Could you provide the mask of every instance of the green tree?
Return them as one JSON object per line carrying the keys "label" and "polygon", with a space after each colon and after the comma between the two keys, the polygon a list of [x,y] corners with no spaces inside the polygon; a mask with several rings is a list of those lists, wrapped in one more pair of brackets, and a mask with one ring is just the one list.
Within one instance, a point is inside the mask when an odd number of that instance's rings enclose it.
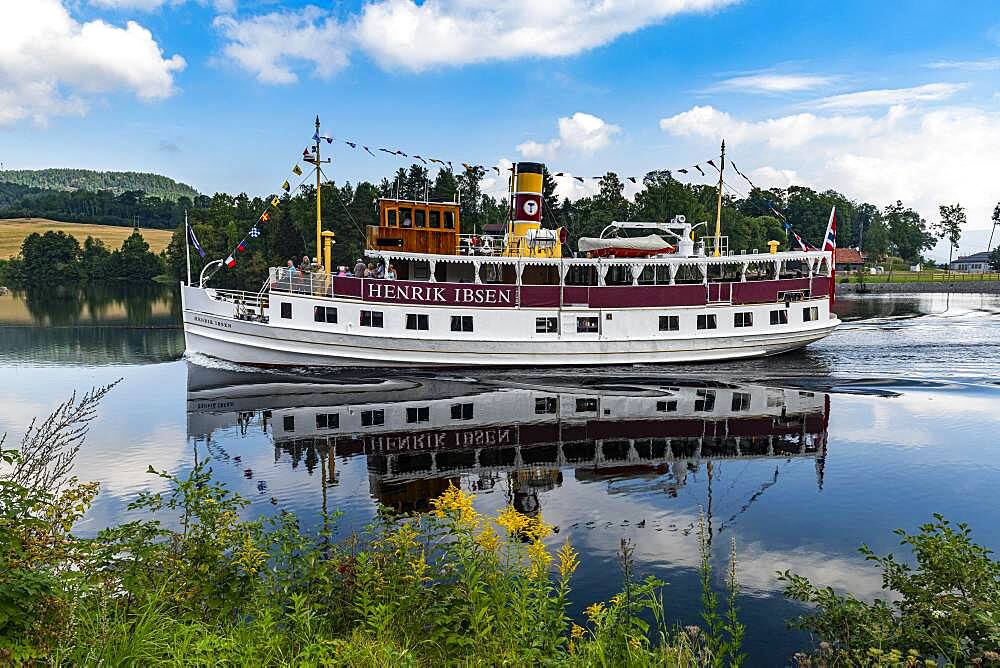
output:
{"label": "green tree", "polygon": [[938,239],[948,239],[949,243],[949,269],[954,250],[957,246],[961,237],[962,225],[967,223],[966,213],[964,209],[961,205],[957,203],[953,205],[939,205],[940,218],[939,222],[934,226],[934,232]]}
{"label": "green tree", "polygon": [[135,231],[123,241],[121,248],[112,253],[108,263],[112,269],[113,276],[117,279],[131,281],[148,281],[162,272],[163,268],[158,256],[151,252],[147,243],[139,232]]}
{"label": "green tree", "polygon": [[20,279],[22,283],[35,285],[64,283],[78,279],[80,274],[79,260],[81,251],[79,243],[73,236],[61,231],[48,231],[43,234],[33,233],[24,240],[21,251],[22,262]]}
{"label": "green tree", "polygon": [[82,276],[92,281],[105,279],[112,271],[110,264],[111,253],[107,248],[102,240],[89,236],[85,239],[80,259],[80,268]]}
{"label": "green tree", "polygon": [[1000,246],[998,246],[990,253],[988,261],[990,266],[992,270],[1000,272]]}
{"label": "green tree", "polygon": [[435,201],[455,201],[458,195],[459,185],[454,173],[449,169],[440,169],[435,178],[431,191],[431,199]]}
{"label": "green tree", "polygon": [[932,247],[935,242],[935,236],[928,231],[926,221],[915,211],[903,205],[901,201],[897,202],[886,207],[883,215],[887,225],[890,242],[890,251],[894,251],[898,256],[911,263],[919,262],[923,251]]}

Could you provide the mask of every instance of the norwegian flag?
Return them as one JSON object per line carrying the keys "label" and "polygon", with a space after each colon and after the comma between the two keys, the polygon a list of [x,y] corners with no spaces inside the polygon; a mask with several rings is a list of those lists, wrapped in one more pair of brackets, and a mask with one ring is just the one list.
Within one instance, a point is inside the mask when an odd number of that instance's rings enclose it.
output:
{"label": "norwegian flag", "polygon": [[836,241],[836,230],[835,207],[832,207],[828,225],[822,249],[824,251],[835,251],[837,246]]}

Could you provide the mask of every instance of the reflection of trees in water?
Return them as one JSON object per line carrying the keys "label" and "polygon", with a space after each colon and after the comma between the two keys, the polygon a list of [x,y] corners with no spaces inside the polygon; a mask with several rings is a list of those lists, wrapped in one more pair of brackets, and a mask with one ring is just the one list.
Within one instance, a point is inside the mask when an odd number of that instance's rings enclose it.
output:
{"label": "reflection of trees in water", "polygon": [[[15,299],[22,297],[28,312],[36,324],[52,326],[70,326],[80,324],[124,324],[135,327],[177,325],[179,321],[179,307],[175,286],[153,283],[134,285],[128,284],[108,283],[83,286],[53,286],[45,288],[32,288],[15,295]],[[154,306],[162,302],[170,314],[159,320],[154,319]]]}
{"label": "reflection of trees in water", "polygon": [[74,365],[133,364],[147,362],[158,362],[179,359],[184,353],[183,332],[178,329],[133,329],[111,326],[75,327],[48,327],[0,326],[0,338],[3,342],[0,352],[0,361],[52,363]]}

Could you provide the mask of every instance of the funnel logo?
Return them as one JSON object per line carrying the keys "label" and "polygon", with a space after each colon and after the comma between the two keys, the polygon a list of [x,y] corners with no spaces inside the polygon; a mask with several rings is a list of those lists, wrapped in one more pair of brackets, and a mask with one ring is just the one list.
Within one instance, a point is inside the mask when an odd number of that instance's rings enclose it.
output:
{"label": "funnel logo", "polygon": [[522,204],[522,209],[525,215],[532,218],[536,216],[538,212],[538,203],[533,200],[527,200]]}

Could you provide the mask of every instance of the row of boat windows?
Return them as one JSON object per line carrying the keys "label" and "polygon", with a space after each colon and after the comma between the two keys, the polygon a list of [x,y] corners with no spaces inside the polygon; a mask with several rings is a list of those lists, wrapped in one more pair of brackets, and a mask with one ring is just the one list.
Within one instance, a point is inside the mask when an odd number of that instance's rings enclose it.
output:
{"label": "row of boat windows", "polygon": [[[716,391],[709,389],[697,390],[694,408],[695,412],[709,412],[714,410],[716,405]],[[340,429],[340,415],[336,413],[316,413],[315,418],[316,430],[325,430]],[[535,399],[535,415],[558,414],[559,402],[557,397],[541,397]],[[385,409],[362,410],[360,414],[362,427],[385,425]],[[406,408],[406,423],[411,424],[430,422],[429,406],[418,406]],[[452,420],[472,420],[474,416],[474,403],[457,403],[450,406],[450,415]],[[736,412],[749,410],[751,405],[751,394],[743,392],[734,392],[731,399],[731,411]],[[599,409],[599,400],[595,398],[577,398],[575,402],[575,413],[597,413]],[[678,412],[678,400],[663,400],[656,403],[656,412]],[[295,415],[288,415],[283,417],[283,428],[286,433],[295,432]]]}
{"label": "row of boat windows", "polygon": [[[382,311],[360,310],[360,327],[384,328],[384,315]],[[422,331],[429,331],[429,316],[425,314],[405,314],[405,328],[409,330]],[[599,333],[600,329],[599,317],[594,316],[582,316],[577,318],[576,333]],[[314,306],[314,322],[338,323],[337,307]],[[450,316],[450,329],[454,332],[474,332],[473,316],[454,316]],[[537,317],[536,322],[536,333],[559,333],[558,317]],[[717,314],[698,314],[696,320],[696,329],[701,330],[718,329]],[[659,331],[680,331],[680,317],[676,315],[659,316]],[[736,312],[734,316],[734,328],[753,327],[753,312]],[[769,312],[770,326],[788,324],[788,309],[776,309]],[[818,307],[813,306],[802,308],[803,322],[817,321],[819,317]],[[292,319],[292,305],[284,301],[281,305],[281,318]],[[610,320],[612,314],[605,315]]]}

